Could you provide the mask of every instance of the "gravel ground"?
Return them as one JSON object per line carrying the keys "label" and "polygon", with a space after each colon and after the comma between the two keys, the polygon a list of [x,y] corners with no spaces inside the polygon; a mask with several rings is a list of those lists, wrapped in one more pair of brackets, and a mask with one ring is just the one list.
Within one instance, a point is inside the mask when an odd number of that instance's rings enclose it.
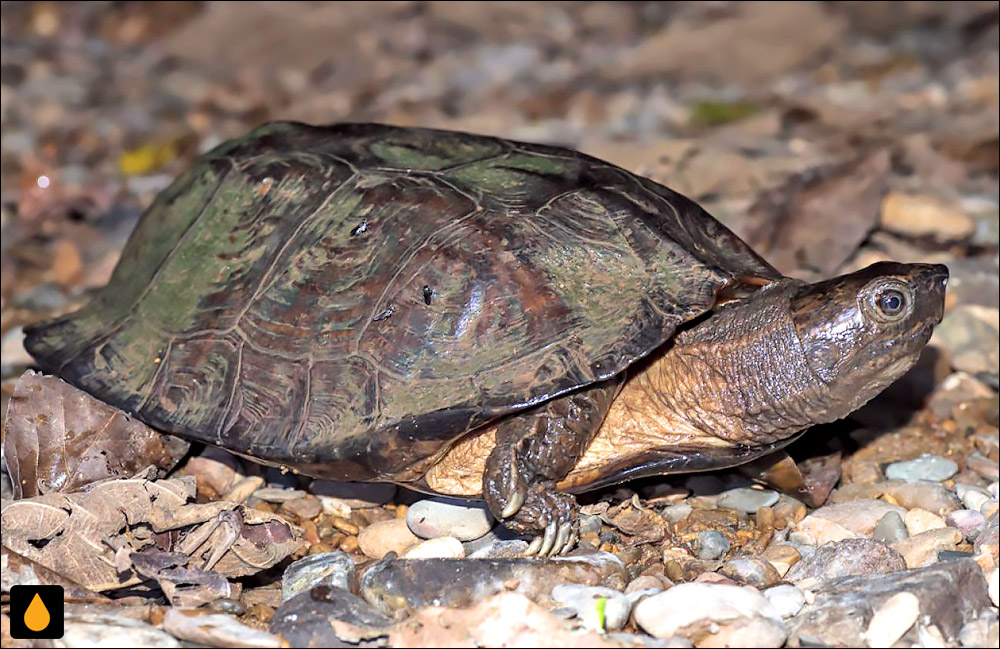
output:
{"label": "gravel ground", "polygon": [[[8,540],[29,518],[12,518],[38,498],[64,497],[85,509],[107,496],[62,484],[55,495],[15,493],[4,469],[3,645],[29,646],[9,636],[8,587],[33,580],[70,587],[65,641],[67,645],[205,646],[534,646],[998,646],[998,385],[1000,69],[997,2],[657,3],[470,3],[401,1],[380,3],[105,3],[4,2],[0,30],[0,168],[2,216],[0,319],[3,409],[31,361],[22,346],[24,324],[70,311],[106,282],[138,214],[196,155],[264,121],[284,118],[316,123],[365,120],[458,129],[574,147],[666,184],[698,201],[786,274],[810,280],[855,270],[879,259],[948,264],[951,273],[945,318],[916,368],[851,418],[812,430],[790,448],[818,500],[809,504],[754,484],[737,471],[647,480],[585,495],[578,550],[555,562],[517,559],[528,542],[503,530],[481,504],[430,497],[393,486],[338,483],[281,473],[212,449],[198,451],[163,481],[193,529],[216,541],[226,517],[238,516],[234,544],[209,567],[147,554],[129,585],[23,556]],[[262,559],[249,550],[250,528],[266,531],[272,553]],[[13,408],[4,425],[5,442],[30,418]]]}

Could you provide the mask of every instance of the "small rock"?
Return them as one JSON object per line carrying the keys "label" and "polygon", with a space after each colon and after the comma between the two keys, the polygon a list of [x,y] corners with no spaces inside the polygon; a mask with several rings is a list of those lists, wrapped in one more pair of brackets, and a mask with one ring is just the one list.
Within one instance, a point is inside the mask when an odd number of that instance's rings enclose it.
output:
{"label": "small rock", "polygon": [[903,519],[898,512],[892,511],[885,514],[873,530],[873,539],[886,544],[890,544],[896,541],[907,538],[909,535]]}
{"label": "small rock", "polygon": [[909,569],[928,566],[937,560],[937,553],[942,550],[954,550],[956,546],[962,539],[962,535],[957,529],[945,527],[941,529],[933,529],[900,541],[893,543],[891,547],[902,555]]}
{"label": "small rock", "polygon": [[953,476],[958,470],[957,464],[951,460],[935,455],[925,454],[917,459],[889,464],[885,470],[886,477],[891,480],[902,480],[908,482],[930,481],[941,482]]}
{"label": "small rock", "polygon": [[780,615],[768,599],[755,590],[746,587],[703,583],[682,583],[664,592],[643,599],[635,606],[634,615],[637,624],[645,631],[658,638],[666,638],[677,635],[698,622],[716,623],[720,625],[742,618],[760,616],[780,622]]}
{"label": "small rock", "polygon": [[629,575],[623,563],[613,555],[602,551],[547,560],[527,559],[429,559],[417,560],[401,559],[380,562],[367,570],[361,581],[361,592],[365,599],[384,613],[391,614],[400,611],[410,612],[429,606],[465,608],[498,593],[514,591],[535,600],[549,595],[556,585],[570,583],[607,587],[616,590],[624,589]]}
{"label": "small rock", "polygon": [[993,565],[997,565],[1000,560],[997,553],[1000,552],[1000,525],[998,525],[998,516],[995,512],[987,520],[983,528],[977,536],[974,542],[974,550],[976,555],[987,554],[989,555]]}
{"label": "small rock", "polygon": [[689,517],[693,510],[692,505],[685,503],[677,503],[665,507],[661,512],[662,516],[672,523],[677,523],[682,521]]}
{"label": "small rock", "polygon": [[634,601],[651,593],[642,592],[628,596],[618,591],[598,586],[584,586],[577,584],[561,584],[552,589],[551,597],[554,601],[572,609],[583,623],[585,628],[596,631],[611,630],[619,630],[624,627],[631,612]]}
{"label": "small rock", "polygon": [[988,647],[997,645],[997,637],[991,642],[989,636],[991,624],[995,629],[997,622],[996,615],[989,617],[985,616],[968,622],[962,628],[958,636],[961,647]]}
{"label": "small rock", "polygon": [[661,579],[651,575],[642,575],[632,580],[624,590],[627,595],[638,592],[644,592],[648,594],[652,594],[665,590],[664,583]]}
{"label": "small rock", "polygon": [[977,486],[960,483],[956,483],[955,488],[957,494],[966,508],[973,511],[980,512],[984,504],[992,498],[988,491]]}
{"label": "small rock", "polygon": [[760,506],[772,506],[778,502],[779,494],[773,491],[748,488],[735,488],[720,494],[717,503],[718,508],[737,510],[749,514],[755,513]]}
{"label": "small rock", "polygon": [[[183,646],[181,642],[163,630],[146,623],[121,614],[95,614],[91,613],[75,614],[67,612],[64,621],[64,636],[51,646],[78,647],[146,647],[171,648]],[[7,646],[7,623],[5,619],[4,624],[4,646]],[[20,645],[12,643],[11,646],[34,646],[30,644]]]}
{"label": "small rock", "polygon": [[316,497],[305,497],[285,502],[281,504],[280,511],[297,517],[301,520],[308,520],[319,516],[323,509],[322,504]]}
{"label": "small rock", "polygon": [[402,558],[409,559],[435,559],[454,558],[459,559],[465,557],[465,549],[461,542],[457,538],[445,536],[431,539],[421,542],[407,550],[403,553]]}
{"label": "small rock", "polygon": [[[937,344],[950,351],[953,368],[965,372],[995,386],[1000,358],[1000,337],[997,332],[1000,328],[1000,311],[994,307],[987,307],[975,304],[962,304],[949,312],[935,330],[932,344]],[[993,376],[992,380],[983,377]]]}
{"label": "small rock", "polygon": [[786,584],[783,584],[769,588],[763,592],[764,596],[769,600],[777,613],[783,618],[787,618],[795,616],[805,604],[805,596],[802,590],[794,586]]}
{"label": "small rock", "polygon": [[826,505],[818,509],[801,521],[789,538],[797,542],[815,545],[862,536],[870,536],[878,523],[887,512],[897,512],[902,519],[906,512],[904,508],[878,500],[866,499]]}
{"label": "small rock", "polygon": [[890,496],[901,506],[907,509],[916,508],[921,508],[942,516],[953,510],[961,508],[961,504],[954,492],[939,483],[926,482],[885,481],[875,485],[879,492]]}
{"label": "small rock", "polygon": [[390,552],[400,554],[407,548],[421,540],[412,533],[404,519],[392,519],[374,523],[362,529],[357,537],[359,547],[366,556],[376,559],[380,559]]}
{"label": "small rock", "polygon": [[959,530],[967,540],[973,540],[984,527],[986,519],[980,512],[966,509],[950,512],[945,519],[946,524]]}
{"label": "small rock", "polygon": [[988,579],[988,590],[990,598],[994,606],[1000,606],[1000,568],[994,568],[990,573]]}
{"label": "small rock", "polygon": [[760,589],[768,588],[781,580],[781,576],[773,565],[764,559],[743,557],[726,561],[718,572],[739,584],[748,585]]}
{"label": "small rock", "polygon": [[726,553],[730,547],[730,543],[727,537],[722,533],[716,530],[705,530],[697,533],[697,540],[696,555],[699,559],[708,560],[712,560],[717,559]]}
{"label": "small rock", "polygon": [[364,642],[359,644],[354,637],[343,641],[336,635],[334,621],[346,622],[352,630],[358,630],[374,637],[384,633],[394,621],[383,615],[367,602],[345,590],[321,586],[302,593],[283,603],[275,610],[270,625],[270,631],[280,636],[292,647],[365,647],[374,645]]}
{"label": "small rock", "polygon": [[933,196],[920,194],[908,194],[892,191],[883,199],[881,214],[881,226],[887,231],[915,237],[930,236],[941,242],[962,240],[972,235],[976,227],[975,221],[962,210]]}
{"label": "small rock", "polygon": [[319,585],[324,585],[349,591],[357,589],[357,576],[354,561],[345,553],[340,551],[311,555],[294,562],[285,569],[281,585],[281,601],[286,601],[298,594]]}
{"label": "small rock", "polygon": [[494,559],[522,557],[529,543],[502,526],[497,526],[484,536],[464,544],[466,556],[475,559]]}
{"label": "small rock", "polygon": [[907,591],[903,591],[895,594],[878,607],[870,621],[865,636],[870,647],[891,647],[911,628],[918,618],[920,611],[920,602],[914,594]]}
{"label": "small rock", "polygon": [[[895,572],[882,575],[860,575],[823,582],[812,590],[813,597],[794,619],[789,620],[789,646],[864,646],[864,636],[874,611],[897,593],[907,591],[916,596],[920,605],[920,621],[928,626],[936,626],[947,637],[955,637],[967,622],[979,618],[989,605],[986,581],[980,568],[973,560],[963,559],[933,565],[925,568]],[[906,635],[909,642],[916,640],[912,631]]]}
{"label": "small rock", "polygon": [[946,523],[941,517],[926,510],[918,508],[915,508],[908,511],[904,519],[904,523],[910,536],[914,536],[929,530],[947,527]]}
{"label": "small rock", "polygon": [[802,559],[801,553],[795,546],[788,544],[772,544],[763,552],[762,557],[770,562],[782,577],[786,575],[790,568],[795,565]]}
{"label": "small rock", "polygon": [[252,495],[262,501],[273,503],[284,503],[302,498],[307,494],[301,490],[279,487],[263,487],[256,490]]}
{"label": "small rock", "polygon": [[276,635],[250,627],[225,614],[215,613],[207,613],[198,609],[189,609],[171,608],[166,611],[162,623],[163,629],[175,637],[197,645],[218,646],[275,648],[284,646],[281,638]]}
{"label": "small rock", "polygon": [[493,524],[493,518],[484,502],[457,500],[437,497],[419,501],[410,506],[405,520],[413,533],[422,538],[428,539],[445,536],[451,536],[463,541],[469,541],[480,538],[489,532]]}
{"label": "small rock", "polygon": [[861,574],[884,574],[906,569],[906,564],[901,554],[881,542],[869,539],[858,538],[829,543],[822,546],[794,566],[785,576],[787,581],[798,582],[808,579],[826,580]]}

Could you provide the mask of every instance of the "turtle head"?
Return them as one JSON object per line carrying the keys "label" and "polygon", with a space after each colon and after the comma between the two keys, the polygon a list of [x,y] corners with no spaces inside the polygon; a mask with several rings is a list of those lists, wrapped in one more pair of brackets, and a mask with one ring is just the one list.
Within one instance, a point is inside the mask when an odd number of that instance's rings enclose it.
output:
{"label": "turtle head", "polygon": [[945,265],[880,262],[856,272],[802,287],[792,299],[792,317],[808,365],[829,389],[827,406],[833,419],[845,416],[875,396],[914,365],[943,315],[945,290],[949,274]]}

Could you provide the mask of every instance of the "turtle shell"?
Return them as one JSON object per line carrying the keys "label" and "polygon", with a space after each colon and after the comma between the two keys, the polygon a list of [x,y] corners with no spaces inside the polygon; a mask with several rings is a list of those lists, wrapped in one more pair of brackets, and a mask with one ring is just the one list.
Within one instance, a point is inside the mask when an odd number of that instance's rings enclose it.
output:
{"label": "turtle shell", "polygon": [[503,415],[619,373],[666,341],[678,325],[710,309],[720,290],[744,277],[777,278],[780,274],[694,202],[658,184],[572,150],[439,130],[352,123],[323,128],[277,121],[204,154],[153,202],[134,230],[108,285],[83,310],[27,331],[26,346],[44,368],[159,429],[315,475],[350,480],[408,480],[466,432]]}

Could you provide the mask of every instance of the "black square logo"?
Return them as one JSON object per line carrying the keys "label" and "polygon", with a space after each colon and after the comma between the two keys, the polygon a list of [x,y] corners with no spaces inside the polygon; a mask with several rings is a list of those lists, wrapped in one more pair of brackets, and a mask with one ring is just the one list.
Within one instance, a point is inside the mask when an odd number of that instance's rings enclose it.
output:
{"label": "black square logo", "polygon": [[62,586],[12,586],[10,592],[10,632],[12,637],[18,639],[60,639],[64,633],[64,590]]}

